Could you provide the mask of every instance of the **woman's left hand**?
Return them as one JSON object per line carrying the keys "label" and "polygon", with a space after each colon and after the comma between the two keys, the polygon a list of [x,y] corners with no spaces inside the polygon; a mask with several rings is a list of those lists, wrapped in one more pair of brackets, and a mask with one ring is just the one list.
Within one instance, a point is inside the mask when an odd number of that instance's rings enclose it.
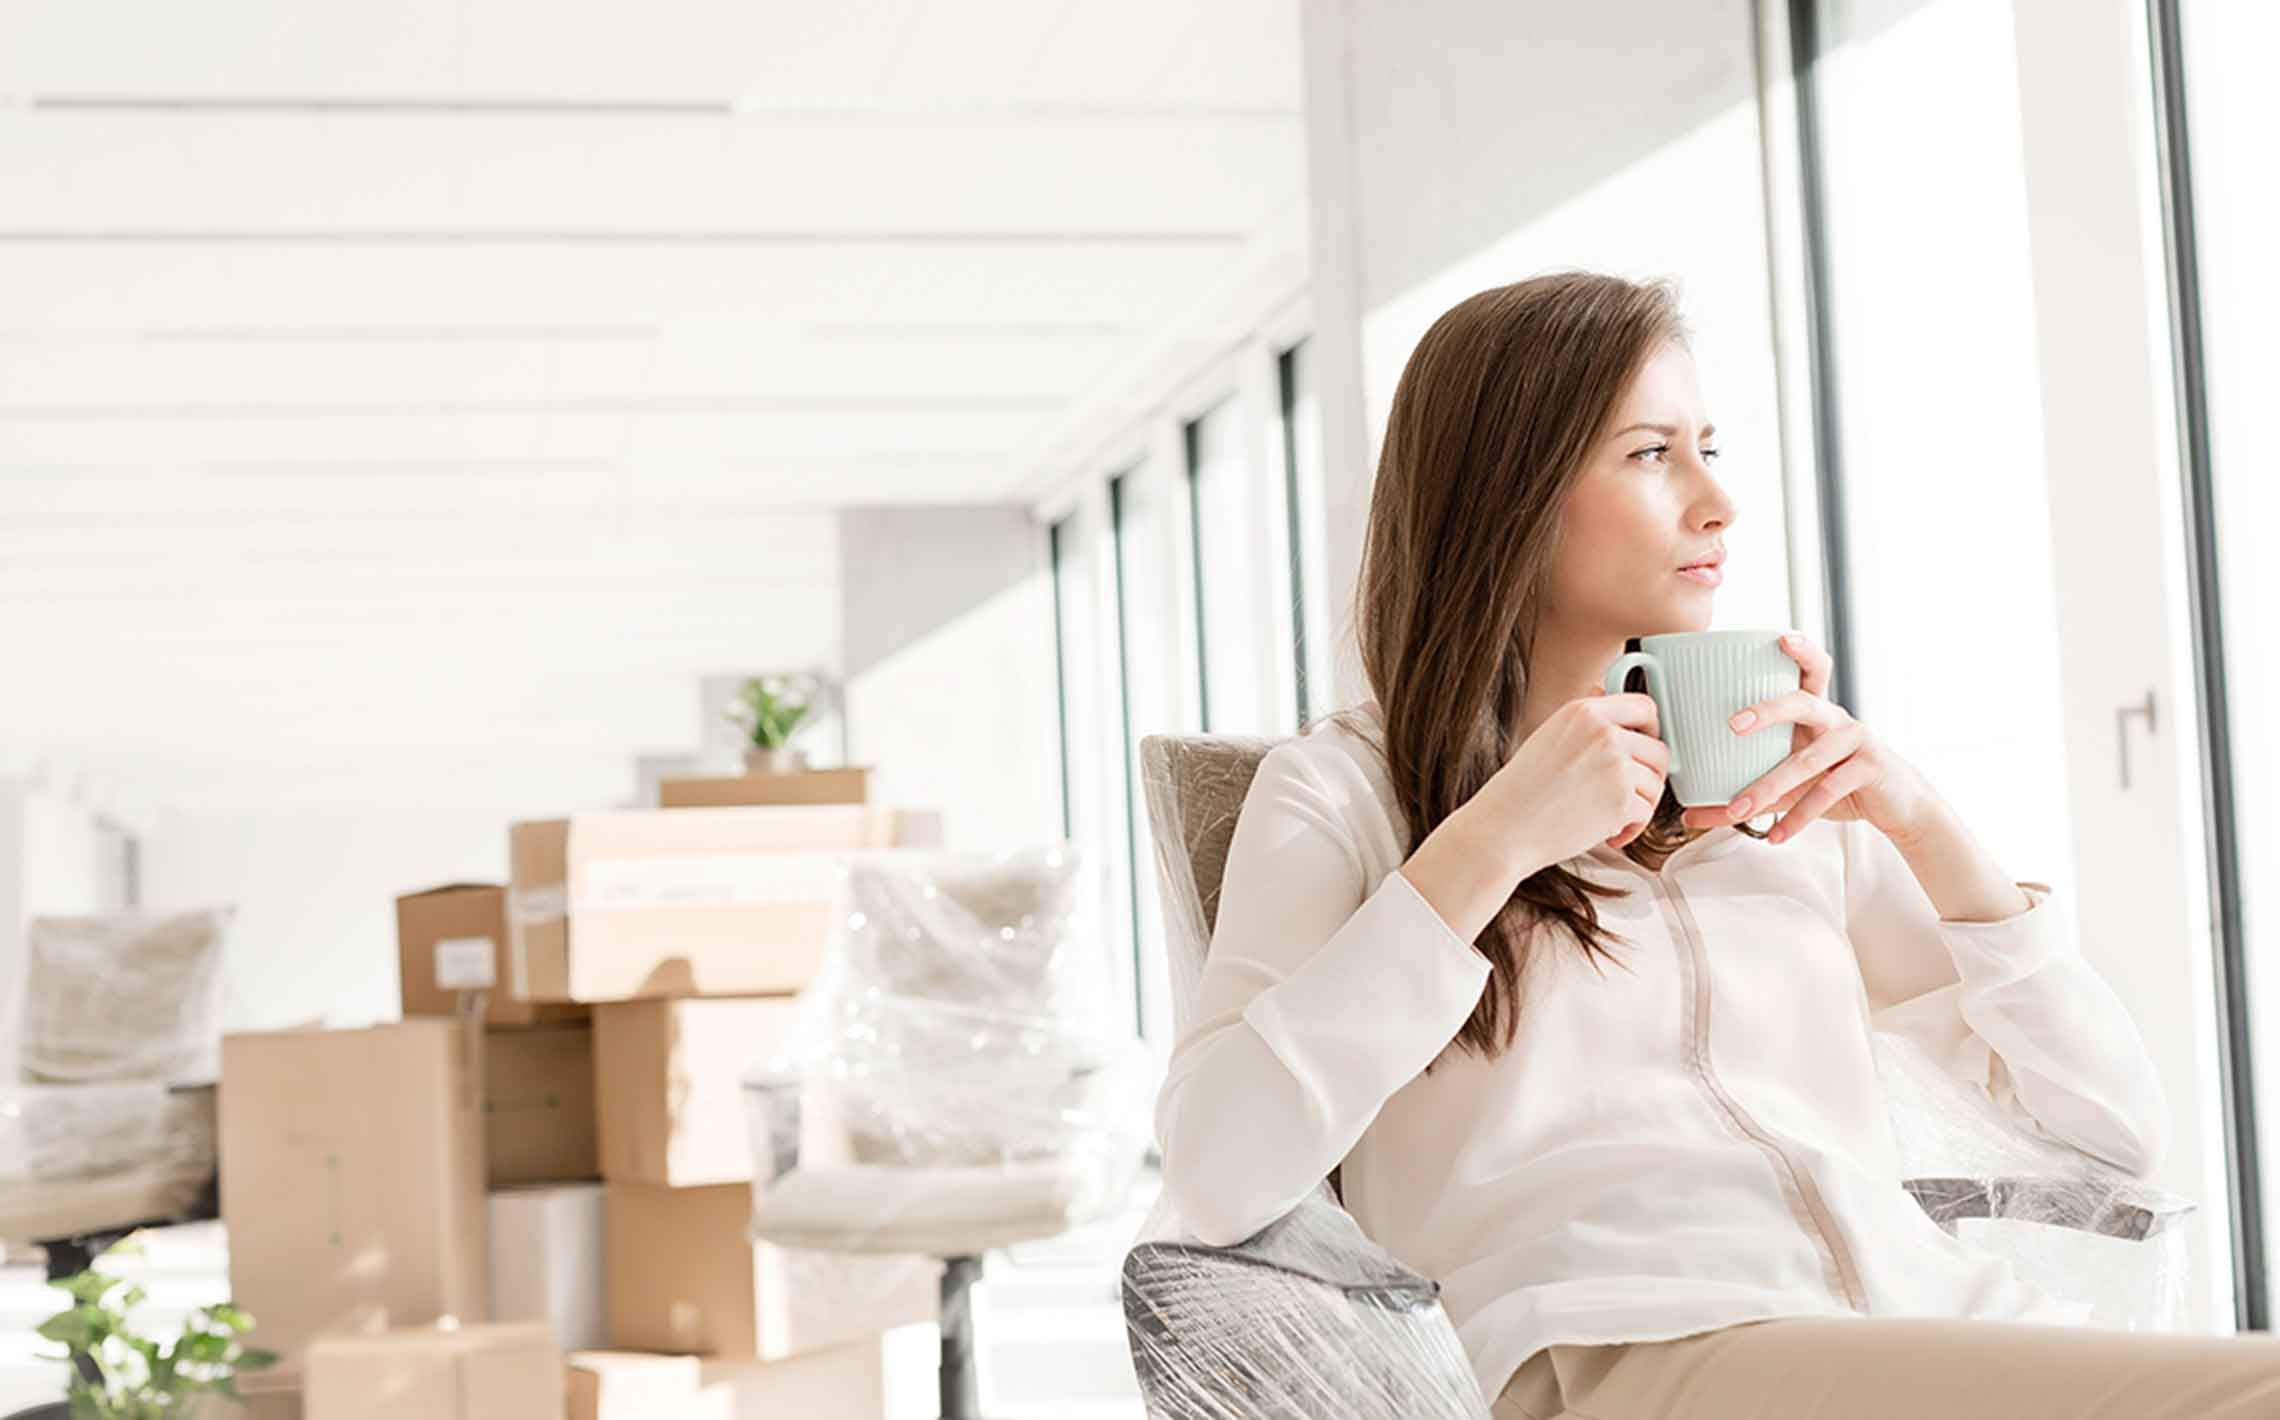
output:
{"label": "woman's left hand", "polygon": [[1749,785],[1730,804],[1687,807],[1681,821],[1689,827],[1707,828],[1741,821],[1770,811],[1782,815],[1766,836],[1775,843],[1793,837],[1816,818],[1866,820],[1896,842],[1905,842],[1930,821],[1940,802],[1922,776],[1843,708],[1826,698],[1832,658],[1800,632],[1783,636],[1781,648],[1801,665],[1800,689],[1736,712],[1756,717],[1733,726],[1738,734],[1784,721],[1793,723],[1791,753],[1781,763]]}

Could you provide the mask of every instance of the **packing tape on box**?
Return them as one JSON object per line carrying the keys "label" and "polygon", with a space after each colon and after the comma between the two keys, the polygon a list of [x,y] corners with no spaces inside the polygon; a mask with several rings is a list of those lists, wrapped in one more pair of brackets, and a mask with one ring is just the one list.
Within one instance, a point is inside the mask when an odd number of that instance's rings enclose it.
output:
{"label": "packing tape on box", "polygon": [[568,894],[566,885],[560,883],[528,888],[510,888],[507,906],[510,925],[515,928],[542,925],[565,918],[568,910]]}
{"label": "packing tape on box", "polygon": [[844,854],[768,853],[717,853],[592,859],[584,863],[575,904],[579,911],[614,910],[666,907],[728,907],[830,901]]}
{"label": "packing tape on box", "polygon": [[506,897],[506,924],[509,937],[508,961],[509,995],[515,999],[529,999],[529,954],[525,928],[565,920],[567,916],[567,887],[560,883],[532,888],[509,888]]}

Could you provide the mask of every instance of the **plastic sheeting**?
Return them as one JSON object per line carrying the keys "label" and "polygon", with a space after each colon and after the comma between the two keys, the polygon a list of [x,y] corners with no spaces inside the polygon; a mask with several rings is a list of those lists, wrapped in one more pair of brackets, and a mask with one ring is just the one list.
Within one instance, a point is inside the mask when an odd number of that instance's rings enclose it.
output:
{"label": "plastic sheeting", "polygon": [[1128,1339],[1149,1415],[1175,1420],[1486,1420],[1490,1413],[1458,1338],[1439,1303],[1437,1284],[1400,1264],[1367,1238],[1324,1187],[1282,1218],[1236,1247],[1214,1248],[1196,1242],[1159,1214],[1123,1263],[1123,1292]]}
{"label": "plastic sheeting", "polygon": [[1106,953],[1088,910],[1091,878],[1073,847],[1057,843],[995,852],[885,851],[847,855],[835,875],[837,929],[823,971],[807,991],[788,1047],[746,1070],[745,1099],[756,1162],[752,1235],[789,1246],[956,1256],[1057,1233],[1121,1207],[1147,1144],[1148,1102],[1154,1087],[1145,1050],[1104,1011]]}
{"label": "plastic sheeting", "polygon": [[0,1088],[0,1239],[42,1241],[200,1213],[210,1198],[216,1167],[215,1089],[211,1086],[173,1087],[157,1084],[81,1086],[30,1085]]}
{"label": "plastic sheeting", "polygon": [[20,1032],[20,1077],[33,1082],[63,1084],[133,1081],[212,1081],[218,1074],[218,1005],[222,968],[222,935],[235,909],[220,907],[175,913],[126,912],[33,918],[29,925]]}
{"label": "plastic sheeting", "polygon": [[146,1167],[210,1173],[215,1165],[211,1090],[184,1090],[154,1083],[82,1086],[29,1085],[0,1088],[0,1184],[69,1183]]}
{"label": "plastic sheeting", "polygon": [[1879,1032],[1874,1041],[1905,1185],[1928,1214],[1961,1242],[2009,1259],[2021,1276],[2065,1300],[2089,1305],[2088,1324],[2130,1330],[2178,1330],[2184,1325],[2188,1259],[2186,1234],[2180,1223],[2197,1205],[2190,1200],[2148,1184],[2004,1114],[1987,1093],[1952,1078],[1907,1037]]}
{"label": "plastic sheeting", "polygon": [[[1233,1248],[1200,1244],[1161,1197],[1125,1262],[1124,1291],[1130,1347],[1150,1415],[1171,1420],[1250,1420],[1337,1416],[1345,1420],[1481,1419],[1489,1413],[1431,1281],[1410,1271],[1365,1237],[1326,1184],[1291,1214]],[[2021,1275],[2088,1309],[2091,1325],[2172,1330],[2181,1323],[2187,1261],[2179,1221],[2194,1205],[2009,1119],[1988,1096],[1943,1073],[1907,1039],[1881,1033],[1875,1045],[1891,1108],[1903,1182],[1927,1213],[1962,1241],[2009,1258]],[[1141,756],[1180,1025],[1184,1026],[1201,971],[1236,816],[1271,739],[1152,736],[1142,740]]]}
{"label": "plastic sheeting", "polygon": [[26,1240],[65,1236],[183,1215],[193,1209],[213,1182],[216,1166],[213,1080],[218,1076],[218,1000],[224,931],[235,910],[222,907],[175,913],[130,912],[33,918],[28,927],[18,1057],[0,1084],[0,1236]]}

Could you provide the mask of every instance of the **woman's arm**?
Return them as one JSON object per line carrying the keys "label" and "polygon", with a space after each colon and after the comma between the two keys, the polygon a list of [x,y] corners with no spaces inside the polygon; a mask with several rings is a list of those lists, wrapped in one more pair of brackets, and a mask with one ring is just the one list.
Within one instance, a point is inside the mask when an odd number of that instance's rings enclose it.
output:
{"label": "woman's arm", "polygon": [[[1343,812],[1381,812],[1374,800],[1350,809],[1340,806],[1307,762],[1308,746],[1291,740],[1268,751],[1247,794],[1229,849],[1213,940],[1200,981],[1194,1017],[1176,1044],[1154,1114],[1166,1189],[1188,1230],[1209,1246],[1239,1243],[1302,1201],[1354,1145],[1384,1102],[1444,1049],[1475,1007],[1491,966],[1402,870],[1370,884]],[[1478,876],[1458,901],[1450,850],[1462,827],[1427,839],[1410,861],[1437,865],[1427,875],[1466,921],[1495,884]]]}
{"label": "woman's arm", "polygon": [[1972,837],[1957,815],[1944,806],[1901,845],[1861,819],[1844,821],[1846,924],[1870,999],[1872,1026],[1914,1037],[1951,1074],[1984,1088],[2004,1111],[2031,1131],[2103,1159],[2141,1178],[2150,1174],[2167,1143],[2167,1105],[2149,1051],[2120,997],[2080,954],[2062,907],[2046,883],[2012,881]]}

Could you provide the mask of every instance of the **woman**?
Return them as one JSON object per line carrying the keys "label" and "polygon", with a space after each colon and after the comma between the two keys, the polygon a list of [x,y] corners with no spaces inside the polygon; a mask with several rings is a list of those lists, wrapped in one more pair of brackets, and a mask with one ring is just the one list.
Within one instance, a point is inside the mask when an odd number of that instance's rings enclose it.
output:
{"label": "woman", "polygon": [[1268,752],[1238,818],[1194,1019],[1177,1044],[1155,1114],[1167,1195],[1202,1242],[1230,1245],[1276,1219],[1338,1168],[1342,1201],[1376,1242],[1432,1278],[1499,1418],[1784,1417],[2280,1417],[2280,1339],[2110,1330],[1940,1229],[1902,1187],[1870,1030],[1908,1035],[2027,1130],[2146,1176],[2167,1141],[2166,1105],[2146,1048],[2116,994],[2080,957],[2047,883],[2011,880],[1916,770],[1827,697],[1830,658],[1803,636],[1786,638],[1802,687],[1737,715],[1735,731],[1786,734],[1792,754],[1726,806],[1678,806],[1650,698],[1600,689],[1628,637],[1708,627],[1722,546],[1736,509],[1710,468],[1716,452],[1670,288],[1563,272],[1475,294],[1423,335],[1396,388],[1373,497],[1354,614],[1372,698]]}

